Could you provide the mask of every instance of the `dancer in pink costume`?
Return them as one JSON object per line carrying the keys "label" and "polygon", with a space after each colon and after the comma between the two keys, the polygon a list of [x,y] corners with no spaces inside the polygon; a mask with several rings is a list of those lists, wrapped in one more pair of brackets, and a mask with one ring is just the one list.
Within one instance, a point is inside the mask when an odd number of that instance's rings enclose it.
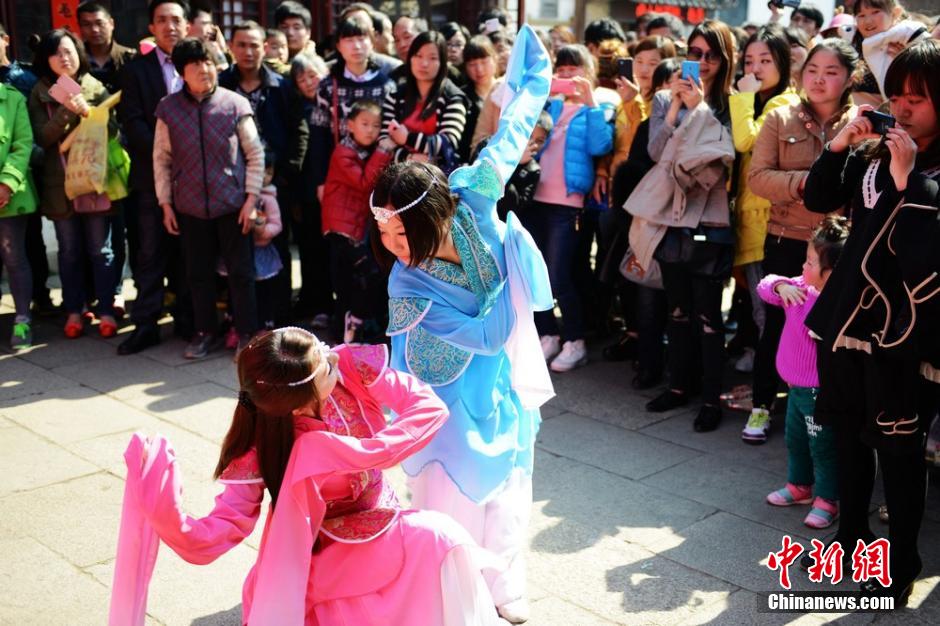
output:
{"label": "dancer in pink costume", "polygon": [[[125,453],[128,469],[109,619],[111,626],[141,625],[145,620],[147,590],[161,540],[191,564],[208,564],[246,538],[256,525],[266,487],[273,497],[256,564],[248,574],[243,590],[243,623],[252,626],[330,625],[339,624],[433,626],[501,624],[479,568],[486,558],[463,528],[442,513],[402,510],[381,472],[425,446],[447,419],[447,409],[428,387],[412,376],[389,369],[385,346],[345,346],[333,351],[304,329],[284,328],[256,337],[238,358],[239,402],[223,446],[216,477],[225,487],[210,515],[197,520],[182,512],[181,476],[172,447],[165,438],[134,435]],[[383,405],[398,414],[394,425],[387,426],[382,411]]]}

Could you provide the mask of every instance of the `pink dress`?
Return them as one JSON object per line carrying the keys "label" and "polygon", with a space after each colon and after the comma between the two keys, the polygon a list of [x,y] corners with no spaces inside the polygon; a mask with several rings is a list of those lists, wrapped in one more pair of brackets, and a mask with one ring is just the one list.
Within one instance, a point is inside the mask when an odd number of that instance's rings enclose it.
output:
{"label": "pink dress", "polygon": [[[447,516],[429,511],[402,510],[381,472],[426,445],[448,417],[446,407],[427,386],[411,376],[388,368],[385,346],[338,347],[340,381],[324,405],[322,420],[296,418],[295,441],[276,506],[268,517],[255,567],[249,572],[243,588],[243,623],[251,625],[331,625],[335,624],[408,625],[499,624],[479,567],[490,559],[475,546],[465,530]],[[144,624],[147,590],[161,540],[191,564],[208,564],[250,535],[258,518],[265,489],[255,449],[232,462],[219,479],[225,487],[209,516],[195,520],[181,510],[181,476],[169,441],[159,436],[148,440],[135,433],[125,454],[128,468],[109,621],[113,626]],[[388,427],[382,412],[383,405],[399,415],[394,424]]]}

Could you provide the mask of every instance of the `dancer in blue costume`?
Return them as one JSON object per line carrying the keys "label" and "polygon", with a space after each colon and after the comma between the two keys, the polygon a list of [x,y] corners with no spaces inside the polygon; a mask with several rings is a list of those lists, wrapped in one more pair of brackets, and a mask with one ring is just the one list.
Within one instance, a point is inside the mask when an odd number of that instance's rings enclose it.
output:
{"label": "dancer in blue costume", "polygon": [[520,30],[509,63],[499,129],[473,165],[455,170],[448,181],[436,166],[413,161],[395,165],[385,171],[376,184],[371,203],[375,221],[371,240],[378,256],[393,265],[389,279],[392,366],[428,382],[447,404],[452,415],[432,442],[402,465],[410,477],[413,507],[443,511],[465,526],[479,544],[505,559],[505,569],[488,581],[501,616],[516,623],[526,620],[524,548],[532,493],[533,446],[540,421],[539,407],[554,394],[532,318],[535,310],[549,310],[553,305],[548,275],[542,255],[512,212],[504,223],[497,216],[496,205],[523,152],[548,95],[551,76],[550,58],[530,26]]}

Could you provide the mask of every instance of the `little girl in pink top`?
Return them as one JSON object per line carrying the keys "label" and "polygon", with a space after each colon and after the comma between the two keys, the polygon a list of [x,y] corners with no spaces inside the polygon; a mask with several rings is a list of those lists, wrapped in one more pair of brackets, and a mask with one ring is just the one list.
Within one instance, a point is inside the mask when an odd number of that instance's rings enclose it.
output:
{"label": "little girl in pink top", "polygon": [[848,234],[845,218],[829,217],[817,230],[808,245],[802,275],[793,279],[769,274],[758,285],[757,292],[766,303],[785,308],[785,321],[776,358],[776,366],[781,377],[789,386],[785,432],[788,455],[788,482],[784,487],[767,495],[767,502],[778,507],[813,503],[804,523],[811,528],[827,528],[838,518],[838,485],[834,434],[831,427],[816,424],[813,417],[819,382],[816,366],[816,342],[804,322],[838,259]]}

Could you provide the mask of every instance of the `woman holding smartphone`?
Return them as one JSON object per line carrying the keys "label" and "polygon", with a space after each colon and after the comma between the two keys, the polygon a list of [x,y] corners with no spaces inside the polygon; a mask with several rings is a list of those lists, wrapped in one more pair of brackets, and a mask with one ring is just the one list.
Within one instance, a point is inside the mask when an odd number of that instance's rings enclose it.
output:
{"label": "woman holding smartphone", "polygon": [[565,372],[587,363],[582,304],[578,290],[573,279],[573,262],[578,241],[578,230],[586,196],[594,185],[594,158],[610,151],[613,144],[613,107],[596,103],[593,92],[595,80],[593,58],[583,45],[566,45],[557,52],[550,100],[546,107],[553,119],[553,129],[547,140],[540,159],[542,173],[530,207],[521,218],[544,256],[548,268],[553,293],[561,310],[563,324],[560,328],[552,310],[535,313],[535,320],[542,344],[543,354],[553,371]]}
{"label": "woman holding smartphone", "polygon": [[805,184],[804,202],[809,210],[825,214],[846,205],[853,225],[845,249],[805,324],[821,339],[818,362],[820,388],[816,404],[816,422],[834,425],[839,465],[840,521],[835,538],[845,549],[874,539],[868,516],[876,469],[880,466],[890,519],[890,587],[871,580],[862,583],[862,594],[892,596],[903,606],[922,567],[917,541],[923,515],[927,477],[923,457],[925,432],[940,405],[940,287],[937,283],[940,191],[940,41],[925,40],[900,51],[885,75],[884,86],[894,124],[877,134],[867,105],[860,106],[857,115],[833,138],[811,168]]}
{"label": "woman holding smartphone", "polygon": [[[730,275],[734,236],[725,194],[722,207],[717,207],[715,220],[699,222],[692,245],[701,252],[688,261],[678,260],[658,253],[669,310],[667,333],[669,341],[669,388],[646,405],[649,412],[664,412],[687,404],[694,385],[692,379],[695,372],[702,371],[702,405],[693,425],[697,432],[716,430],[722,418],[720,399],[724,353],[724,331],[721,313],[721,299],[724,283]],[[655,162],[660,159],[668,142],[685,117],[705,103],[708,115],[730,128],[729,98],[734,64],[734,39],[728,25],[716,20],[706,20],[692,31],[681,79],[673,83],[669,91],[660,91],[654,97],[649,129],[648,153]],[[686,229],[669,228],[664,241],[684,237]],[[724,189],[727,173],[723,173],[722,179],[714,182],[712,189]],[[698,77],[688,70],[690,60],[698,70]],[[701,361],[696,365],[695,360],[699,354]]]}

